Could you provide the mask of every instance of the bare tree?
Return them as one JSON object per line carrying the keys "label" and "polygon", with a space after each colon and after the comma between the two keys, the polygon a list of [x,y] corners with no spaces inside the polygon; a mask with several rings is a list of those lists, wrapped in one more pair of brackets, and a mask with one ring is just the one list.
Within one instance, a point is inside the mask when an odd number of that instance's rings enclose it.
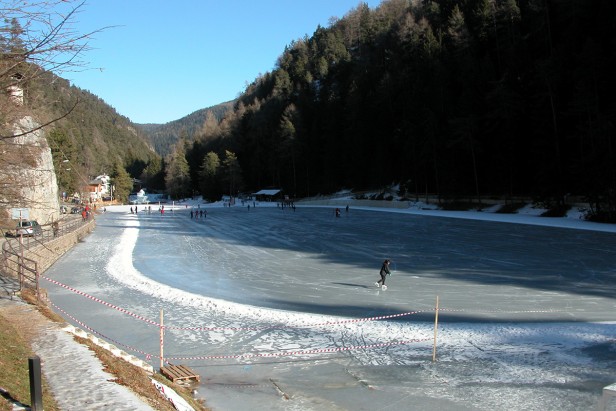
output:
{"label": "bare tree", "polygon": [[[87,33],[79,33],[75,28],[76,19],[86,3],[82,0],[42,0],[38,1],[4,0],[0,6],[0,208],[6,210],[10,207],[21,207],[25,204],[37,208],[28,192],[43,184],[57,185],[53,168],[40,162],[42,153],[49,150],[45,137],[41,132],[43,128],[69,115],[78,102],[64,112],[54,116],[33,115],[28,103],[28,87],[38,81],[51,81],[52,76],[42,76],[49,73],[60,75],[67,72],[88,69],[83,57],[85,52],[90,49],[87,41],[107,27]],[[8,213],[0,213],[0,228],[10,227]],[[32,180],[32,175],[37,175],[38,182]]]}
{"label": "bare tree", "polygon": [[[90,49],[88,42],[96,34],[107,28],[106,27],[84,34],[75,29],[76,18],[85,6],[85,1],[63,0],[45,0],[29,2],[18,0],[4,1],[0,13],[0,92],[3,92],[0,101],[0,119],[5,126],[0,131],[0,139],[15,138],[11,125],[24,114],[24,91],[30,83],[47,71],[59,75],[68,72],[88,69],[83,57],[85,52]],[[56,118],[49,119],[37,127],[42,128],[68,115],[72,109]]]}

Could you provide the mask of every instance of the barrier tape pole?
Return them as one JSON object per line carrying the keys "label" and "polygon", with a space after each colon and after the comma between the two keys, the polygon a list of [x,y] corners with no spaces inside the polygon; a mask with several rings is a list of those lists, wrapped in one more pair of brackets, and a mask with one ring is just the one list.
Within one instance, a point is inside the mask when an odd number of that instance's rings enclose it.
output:
{"label": "barrier tape pole", "polygon": [[107,336],[98,331],[91,328],[51,302],[50,303],[58,310],[84,328],[119,346],[121,346],[145,356],[148,361],[153,358],[160,358],[161,362],[169,364],[171,360],[201,360],[224,359],[253,358],[283,357],[287,356],[304,355],[350,351],[365,349],[404,345],[417,342],[425,342],[431,340],[431,338],[417,339],[384,343],[378,343],[360,346],[353,346],[333,348],[318,349],[303,351],[268,353],[247,354],[225,355],[186,357],[168,357],[164,360],[162,353],[159,357],[122,343]]}
{"label": "barrier tape pole", "polygon": [[163,319],[164,321],[163,314],[163,309],[161,309],[160,312],[160,368],[162,368],[164,364],[164,326]]}
{"label": "barrier tape pole", "polygon": [[439,307],[439,297],[437,294],[436,299],[435,315],[434,334],[433,353],[432,357],[432,361],[435,362],[436,360],[436,356],[437,336],[438,321]]}
{"label": "barrier tape pole", "polygon": [[[229,355],[208,356],[186,357],[170,357],[164,360],[162,350],[160,357],[162,363],[163,361],[169,363],[169,360],[199,360],[222,359],[255,358],[277,357],[297,355],[307,355],[321,353],[326,353],[347,351],[399,345],[408,344],[414,342],[423,342],[431,340],[433,338],[427,338],[423,339],[418,339],[388,343],[380,343],[361,346],[354,346],[339,348],[316,349],[314,350],[277,353]],[[50,304],[80,325],[94,333],[99,335],[104,338],[126,348],[144,355],[147,360],[158,357],[127,345],[126,345],[108,337],[101,333],[89,327],[50,301]],[[553,310],[547,311],[532,310],[530,311],[514,311],[517,312],[553,312]],[[445,310],[439,308],[437,296],[436,316],[438,316],[438,312]],[[436,343],[436,337],[437,319],[435,322],[435,335],[434,340]],[[162,315],[160,327],[164,332],[164,325],[162,324],[163,320]],[[459,311],[473,311],[471,310],[456,310]],[[376,319],[381,317],[372,317]]]}
{"label": "barrier tape pole", "polygon": [[[413,311],[409,312],[382,316],[378,316],[365,318],[323,322],[324,323],[309,324],[301,326],[278,326],[256,327],[189,327],[169,326],[163,327],[169,330],[207,331],[222,331],[226,330],[235,331],[242,331],[246,330],[257,331],[279,328],[306,328],[320,326],[339,325],[349,323],[371,321],[381,320],[401,317],[420,313],[424,311]],[[160,328],[162,325],[137,314],[133,313],[128,310],[107,302],[77,289],[44,276],[40,277],[54,284],[94,301],[145,322]]]}
{"label": "barrier tape pole", "polygon": [[[261,331],[270,329],[301,328],[307,328],[323,326],[331,326],[354,323],[385,320],[429,312],[434,309],[428,310],[420,310],[396,314],[355,319],[349,319],[337,321],[328,321],[326,322],[292,326],[288,325],[284,325],[259,327],[192,327],[170,326],[165,326],[165,330],[200,331]],[[472,312],[495,313],[547,313],[560,312],[560,310],[512,310],[508,311],[502,310],[483,310],[461,309],[451,309],[439,308],[439,312]]]}
{"label": "barrier tape pole", "polygon": [[[344,324],[362,322],[383,320],[402,317],[430,311],[431,310],[420,310],[396,314],[355,319],[351,319],[336,321],[328,321],[320,323],[292,326],[287,325],[258,327],[194,327],[164,326],[128,310],[117,306],[81,291],[69,286],[44,276],[40,277],[54,284],[99,303],[152,325],[159,327],[163,327],[169,330],[200,331],[260,331],[269,329],[300,328],[308,328],[312,327],[340,325]],[[545,313],[560,312],[560,310],[514,310],[510,311],[500,310],[483,310],[461,309],[449,309],[439,308],[438,310],[442,312],[474,312],[497,313]]]}

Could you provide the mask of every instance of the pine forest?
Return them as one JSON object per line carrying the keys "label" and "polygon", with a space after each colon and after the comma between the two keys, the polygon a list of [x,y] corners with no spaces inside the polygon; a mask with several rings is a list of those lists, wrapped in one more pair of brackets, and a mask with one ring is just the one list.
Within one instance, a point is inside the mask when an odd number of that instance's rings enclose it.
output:
{"label": "pine forest", "polygon": [[512,202],[519,198],[531,198],[553,208],[565,207],[571,197],[589,203],[593,220],[616,222],[616,2],[609,0],[385,0],[375,9],[361,3],[341,18],[332,18],[327,27],[316,27],[313,35],[289,41],[271,71],[259,76],[241,92],[236,100],[202,110],[165,125],[135,125],[95,96],[49,74],[30,85],[29,92],[35,98],[32,108],[51,117],[72,111],[49,131],[50,146],[56,150],[58,181],[69,189],[78,184],[63,175],[60,162],[73,155],[86,175],[107,172],[120,179],[138,178],[151,191],[165,191],[176,199],[200,194],[209,199],[254,192],[263,188],[277,188],[293,199],[350,189],[358,192],[396,185],[401,196],[410,200],[429,195],[443,202],[469,201],[480,203],[490,197]]}
{"label": "pine forest", "polygon": [[530,197],[554,206],[564,205],[568,196],[581,196],[592,205],[595,218],[614,220],[616,193],[615,119],[616,109],[616,3],[608,0],[505,0],[423,1],[388,0],[373,10],[362,4],[326,28],[318,27],[312,36],[293,41],[280,56],[275,69],[253,81],[221,122],[208,128],[183,147],[194,183],[202,182],[203,164],[210,152],[222,158],[227,150],[237,156],[243,184],[235,190],[278,187],[295,198],[333,192],[342,188],[367,189],[398,183],[409,199],[429,192],[444,200]]}

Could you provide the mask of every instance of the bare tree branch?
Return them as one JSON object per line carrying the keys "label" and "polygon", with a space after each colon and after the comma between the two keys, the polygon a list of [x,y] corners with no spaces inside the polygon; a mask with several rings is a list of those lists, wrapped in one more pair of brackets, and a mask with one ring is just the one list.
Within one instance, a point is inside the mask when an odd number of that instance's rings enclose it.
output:
{"label": "bare tree branch", "polygon": [[10,218],[6,212],[10,207],[27,207],[37,209],[40,217],[47,217],[49,213],[58,213],[57,207],[50,207],[51,203],[41,196],[41,186],[57,188],[55,170],[46,163],[41,163],[42,156],[50,148],[41,130],[65,118],[74,112],[80,100],[71,103],[62,113],[48,116],[49,112],[37,112],[38,121],[22,120],[32,115],[35,100],[24,99],[30,90],[38,92],[41,82],[53,82],[55,77],[64,72],[82,70],[88,66],[82,59],[85,52],[91,49],[88,42],[96,35],[109,27],[105,27],[83,34],[79,33],[73,28],[79,12],[84,9],[85,0],[3,0],[0,4],[0,206],[5,212],[0,214],[0,226],[11,226]]}
{"label": "bare tree branch", "polygon": [[69,110],[62,115],[51,120],[30,130],[15,134],[6,136],[0,134],[0,140],[10,139],[27,135],[42,129],[66,117],[72,113],[79,103],[79,99],[78,99]]}

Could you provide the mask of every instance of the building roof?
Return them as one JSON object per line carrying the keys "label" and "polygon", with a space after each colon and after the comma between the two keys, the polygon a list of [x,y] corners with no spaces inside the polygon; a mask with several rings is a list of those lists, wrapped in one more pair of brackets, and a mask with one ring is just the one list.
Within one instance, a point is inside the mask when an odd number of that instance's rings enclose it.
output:
{"label": "building roof", "polygon": [[255,193],[252,194],[255,195],[262,195],[273,196],[279,193],[280,193],[281,190],[279,189],[263,189]]}

